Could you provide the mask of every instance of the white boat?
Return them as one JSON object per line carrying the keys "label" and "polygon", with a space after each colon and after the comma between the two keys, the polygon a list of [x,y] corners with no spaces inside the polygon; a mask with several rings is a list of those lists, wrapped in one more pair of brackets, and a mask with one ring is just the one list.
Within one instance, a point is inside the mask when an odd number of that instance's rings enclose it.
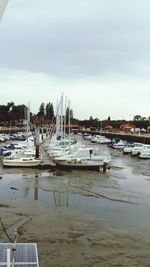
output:
{"label": "white boat", "polygon": [[54,161],[56,164],[56,168],[58,168],[68,170],[73,170],[71,169],[78,170],[91,170],[98,171],[103,170],[103,172],[104,172],[111,167],[110,166],[108,163],[100,161],[97,161],[89,159],[83,159],[80,158],[76,159],[72,159],[67,161],[67,160],[65,161],[54,159]]}
{"label": "white boat", "polygon": [[99,135],[95,135],[97,136],[93,136],[91,140],[92,143],[98,143],[99,140],[101,140],[101,136]]}
{"label": "white boat", "polygon": [[150,159],[150,150],[146,150],[142,152],[141,152],[139,156],[138,157],[142,159]]}
{"label": "white boat", "polygon": [[123,149],[123,153],[126,154],[130,154],[130,153],[134,155],[137,155],[141,150],[142,148],[143,150],[144,144],[143,143],[139,143],[133,142],[135,143],[130,143],[125,147]]}
{"label": "white boat", "polygon": [[35,158],[35,157],[20,156],[18,157],[7,157],[3,158],[2,163],[4,167],[34,167],[39,166],[42,160],[40,159]]}
{"label": "white boat", "polygon": [[93,152],[93,148],[79,148],[76,153],[72,154],[65,155],[61,157],[56,157],[55,156],[54,161],[56,164],[56,168],[69,169],[91,170],[99,170],[104,167],[109,165],[110,161],[111,160],[107,158],[105,154],[103,155],[94,155]]}
{"label": "white boat", "polygon": [[111,140],[105,137],[101,136],[101,138],[96,142],[99,144],[111,144]]}
{"label": "white boat", "polygon": [[150,145],[142,144],[142,143],[138,145],[140,146],[135,146],[131,152],[131,155],[134,156],[140,155],[142,152],[146,152],[145,151],[150,149]]}
{"label": "white boat", "polygon": [[70,155],[66,154],[66,155],[58,157],[55,157],[54,159],[60,162],[65,162],[76,161],[80,161],[84,160],[83,161],[85,160],[99,162],[107,162],[107,163],[111,161],[105,157],[107,156],[103,155],[94,155],[90,157],[91,156],[79,156],[81,157],[77,156],[79,157],[72,155]]}
{"label": "white boat", "polygon": [[111,142],[111,140],[105,137],[100,135],[95,135],[97,136],[94,136],[91,140],[92,143],[103,144],[110,144]]}
{"label": "white boat", "polygon": [[92,137],[92,135],[86,135],[82,137],[85,138],[83,139],[90,141],[91,141]]}
{"label": "white boat", "polygon": [[114,143],[112,146],[112,148],[117,149],[122,149],[127,146],[127,141],[122,141],[121,139],[118,143]]}
{"label": "white boat", "polygon": [[135,143],[128,143],[128,145],[124,147],[123,148],[123,154],[130,154],[136,145]]}

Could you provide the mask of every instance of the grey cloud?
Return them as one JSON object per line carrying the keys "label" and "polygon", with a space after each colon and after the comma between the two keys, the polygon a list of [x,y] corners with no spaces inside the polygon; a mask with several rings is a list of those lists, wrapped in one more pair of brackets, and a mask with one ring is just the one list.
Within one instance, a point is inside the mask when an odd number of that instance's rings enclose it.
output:
{"label": "grey cloud", "polygon": [[41,1],[30,0],[30,4],[23,0],[15,0],[14,4],[9,5],[9,9],[4,21],[0,29],[0,46],[1,50],[0,57],[0,67],[11,68],[22,70],[29,70],[35,72],[44,72],[48,74],[73,78],[80,75],[87,76],[100,76],[104,74],[114,73],[131,74],[138,72],[140,67],[142,73],[142,66],[147,65],[150,59],[150,53],[149,49],[150,41],[150,26],[149,9],[150,5],[149,1],[133,1],[107,0],[103,1],[97,0],[80,0],[76,1],[70,0],[60,1],[49,1],[43,0],[41,6]]}

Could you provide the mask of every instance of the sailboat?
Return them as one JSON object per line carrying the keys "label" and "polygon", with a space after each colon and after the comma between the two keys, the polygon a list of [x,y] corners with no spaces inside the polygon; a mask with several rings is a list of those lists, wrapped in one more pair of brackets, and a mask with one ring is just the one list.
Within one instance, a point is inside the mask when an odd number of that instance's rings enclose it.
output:
{"label": "sailboat", "polygon": [[29,128],[30,112],[28,107],[27,110],[27,122],[26,139],[27,139],[26,148],[22,148],[19,153],[17,150],[17,152],[13,151],[13,153],[9,156],[3,158],[2,163],[4,167],[35,167],[40,165],[42,160],[41,158],[36,158],[35,156],[36,152],[35,150],[35,146],[33,146],[33,142],[30,142],[29,135]]}
{"label": "sailboat", "polygon": [[36,159],[35,157],[21,156],[18,156],[14,157],[5,157],[2,161],[3,166],[6,167],[35,167],[40,165],[41,161],[41,159]]}
{"label": "sailboat", "polygon": [[[76,142],[75,140],[71,140],[70,135],[71,137],[70,130],[70,119],[68,123],[69,127],[69,132],[70,133],[66,134],[66,116],[67,102],[67,98],[65,102],[65,108],[64,105],[63,92],[59,103],[57,103],[56,116],[56,123],[55,134],[53,130],[53,134],[55,135],[51,136],[50,142],[51,141],[49,146],[47,148],[47,152],[50,158],[52,158],[52,159],[57,156],[61,156],[68,153],[76,148]],[[70,101],[68,104],[70,105]]]}

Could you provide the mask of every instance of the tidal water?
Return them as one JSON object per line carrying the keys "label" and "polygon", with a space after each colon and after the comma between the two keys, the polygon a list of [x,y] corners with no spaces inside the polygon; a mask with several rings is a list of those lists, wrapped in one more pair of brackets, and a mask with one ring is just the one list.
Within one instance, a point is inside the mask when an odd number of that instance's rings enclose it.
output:
{"label": "tidal water", "polygon": [[149,227],[150,217],[150,160],[140,160],[137,158],[133,158],[129,155],[123,155],[121,151],[111,149],[106,146],[95,145],[96,154],[102,151],[111,156],[112,162],[112,168],[105,174],[100,172],[84,171],[79,171],[52,173],[44,170],[30,169],[12,169],[0,167],[0,201],[19,199],[26,201],[26,200],[35,201],[40,201],[45,208],[49,205],[57,208],[60,207],[66,209],[81,212],[92,216],[102,224],[108,225],[111,227],[115,226],[122,227],[127,227],[137,229],[144,229],[145,227]]}

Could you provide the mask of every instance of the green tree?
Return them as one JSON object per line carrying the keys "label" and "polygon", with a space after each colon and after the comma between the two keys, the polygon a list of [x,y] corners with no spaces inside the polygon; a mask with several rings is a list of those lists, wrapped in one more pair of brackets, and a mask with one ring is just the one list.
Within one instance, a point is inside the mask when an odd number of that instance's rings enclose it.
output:
{"label": "green tree", "polygon": [[22,120],[26,118],[26,114],[27,108],[25,105],[20,105],[16,106],[14,105],[10,113],[11,120],[13,121],[18,120]]}
{"label": "green tree", "polygon": [[0,121],[5,123],[6,122],[10,121],[9,120],[9,107],[4,105],[0,105]]}
{"label": "green tree", "polygon": [[13,105],[15,105],[13,101],[7,103],[8,108],[11,108],[15,106]]}
{"label": "green tree", "polygon": [[68,106],[66,110],[66,122],[68,125],[69,119],[69,111],[70,113],[70,122],[73,118],[73,110],[71,108],[70,110]]}
{"label": "green tree", "polygon": [[142,117],[141,115],[135,115],[134,117],[134,121],[141,121]]}
{"label": "green tree", "polygon": [[47,120],[51,120],[50,121],[53,119],[54,115],[54,111],[53,104],[49,102],[48,104],[47,102],[46,109],[46,116],[45,116]]}
{"label": "green tree", "polygon": [[42,103],[39,108],[39,112],[38,115],[44,117],[45,115],[45,105],[46,104]]}

